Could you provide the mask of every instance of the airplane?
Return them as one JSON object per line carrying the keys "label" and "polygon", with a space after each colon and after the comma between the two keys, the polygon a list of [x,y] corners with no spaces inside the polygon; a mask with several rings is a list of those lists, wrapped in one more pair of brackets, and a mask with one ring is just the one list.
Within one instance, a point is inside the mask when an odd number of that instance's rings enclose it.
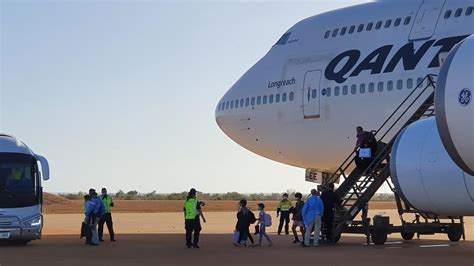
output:
{"label": "airplane", "polygon": [[[367,130],[377,129],[411,92],[430,75],[437,75],[435,116],[418,121],[404,129],[398,137],[393,149],[391,169],[392,180],[410,202],[419,209],[449,215],[474,215],[474,112],[472,98],[474,79],[474,0],[378,0],[316,15],[300,21],[284,33],[274,46],[231,87],[217,104],[215,115],[216,121],[221,130],[236,143],[254,153],[280,163],[330,174],[334,173],[346,157],[354,148],[356,141],[356,127],[361,126]],[[438,197],[447,193],[450,197]]]}

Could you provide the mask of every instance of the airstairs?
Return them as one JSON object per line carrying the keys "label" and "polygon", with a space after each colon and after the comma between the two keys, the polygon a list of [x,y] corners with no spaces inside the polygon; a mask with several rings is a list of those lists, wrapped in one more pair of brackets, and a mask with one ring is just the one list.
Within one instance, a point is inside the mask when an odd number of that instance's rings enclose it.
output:
{"label": "airstairs", "polygon": [[[436,83],[434,75],[427,75],[410,93],[380,127],[374,134],[377,140],[378,149],[371,162],[367,166],[356,167],[355,163],[357,156],[357,152],[353,151],[330,178],[326,179],[322,186],[333,183],[341,177],[342,181],[335,192],[341,201],[335,212],[333,234],[332,239],[337,243],[342,233],[366,234],[368,245],[371,237],[373,244],[385,244],[388,234],[399,232],[405,240],[411,240],[415,235],[441,233],[447,233],[452,242],[459,240],[464,231],[462,217],[449,217],[452,221],[448,223],[443,223],[439,220],[446,217],[439,217],[435,214],[421,212],[412,207],[399,196],[395,188],[390,182],[390,156],[395,139],[404,128],[414,122],[434,115],[434,96]],[[394,226],[390,224],[389,217],[375,216],[371,224],[371,219],[367,217],[368,203],[378,190],[386,182],[394,193],[402,226]],[[410,213],[415,216],[414,221],[405,221],[403,214]],[[460,223],[455,223],[454,219],[459,219]]]}

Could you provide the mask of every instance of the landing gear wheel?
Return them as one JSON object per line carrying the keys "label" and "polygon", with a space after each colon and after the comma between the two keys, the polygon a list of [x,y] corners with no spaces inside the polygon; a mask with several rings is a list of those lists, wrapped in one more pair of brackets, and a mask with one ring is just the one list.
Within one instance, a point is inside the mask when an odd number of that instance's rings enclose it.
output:
{"label": "landing gear wheel", "polygon": [[385,243],[387,239],[387,233],[382,231],[374,231],[371,236],[372,242],[376,245],[381,245],[385,244]]}
{"label": "landing gear wheel", "polygon": [[338,243],[341,237],[341,234],[339,234],[333,237],[333,243]]}
{"label": "landing gear wheel", "polygon": [[462,235],[462,231],[457,228],[451,228],[453,229],[449,230],[447,234],[450,241],[454,242],[458,242],[461,239]]}
{"label": "landing gear wheel", "polygon": [[416,233],[402,232],[401,231],[401,235],[404,240],[412,240],[414,238],[415,234]]}

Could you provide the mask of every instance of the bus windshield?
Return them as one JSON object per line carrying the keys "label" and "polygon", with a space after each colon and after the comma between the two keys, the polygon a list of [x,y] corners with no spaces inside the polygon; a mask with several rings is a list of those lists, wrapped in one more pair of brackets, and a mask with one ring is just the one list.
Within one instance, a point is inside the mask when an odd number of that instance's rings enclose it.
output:
{"label": "bus windshield", "polygon": [[0,153],[0,208],[16,208],[33,206],[39,204],[40,200],[40,184],[36,159],[31,155],[15,153]]}

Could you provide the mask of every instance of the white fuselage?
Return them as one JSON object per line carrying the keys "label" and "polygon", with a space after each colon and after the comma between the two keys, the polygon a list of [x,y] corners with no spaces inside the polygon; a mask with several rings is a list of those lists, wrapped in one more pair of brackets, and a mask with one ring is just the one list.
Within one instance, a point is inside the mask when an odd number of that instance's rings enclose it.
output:
{"label": "white fuselage", "polygon": [[470,11],[474,2],[469,0],[395,1],[383,0],[334,11],[311,17],[300,22],[287,31],[276,45],[235,83],[223,97],[216,108],[216,120],[221,129],[238,144],[257,154],[285,164],[327,172],[333,172],[355,146],[355,126],[361,126],[368,130],[377,129],[417,84],[419,80],[429,74],[438,74],[442,58],[458,43],[474,32],[474,16]]}

